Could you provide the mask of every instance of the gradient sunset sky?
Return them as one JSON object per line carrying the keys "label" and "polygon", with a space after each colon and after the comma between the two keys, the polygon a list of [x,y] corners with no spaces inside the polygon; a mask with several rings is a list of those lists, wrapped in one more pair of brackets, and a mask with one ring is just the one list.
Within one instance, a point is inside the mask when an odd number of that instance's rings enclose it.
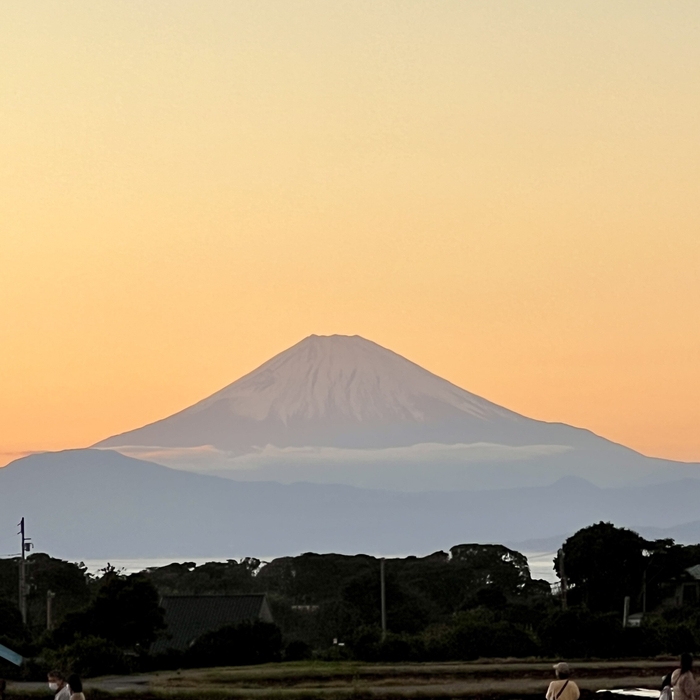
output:
{"label": "gradient sunset sky", "polygon": [[697,0],[524,2],[412,0],[144,1],[7,0],[0,10],[0,464],[26,451],[78,447],[164,417],[212,393],[309,334],[361,334],[469,390],[531,417],[580,426],[654,456],[700,461],[700,5]]}

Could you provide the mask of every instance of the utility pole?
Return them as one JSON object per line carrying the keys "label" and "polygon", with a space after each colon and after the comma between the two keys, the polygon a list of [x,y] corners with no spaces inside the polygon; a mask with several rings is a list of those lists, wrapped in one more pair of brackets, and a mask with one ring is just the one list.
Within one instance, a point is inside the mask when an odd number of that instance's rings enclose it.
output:
{"label": "utility pole", "polygon": [[630,600],[630,596],[625,596],[623,606],[623,628],[627,627],[629,616]]}
{"label": "utility pole", "polygon": [[55,598],[55,594],[52,590],[47,590],[46,607],[46,625],[47,631],[51,631],[53,628],[53,599]]}
{"label": "utility pole", "polygon": [[26,580],[26,553],[30,551],[33,545],[30,539],[25,536],[25,521],[23,517],[18,525],[20,529],[18,533],[21,538],[21,551],[19,563],[19,607],[23,622],[26,626],[27,622],[27,596],[28,588]]}
{"label": "utility pole", "polygon": [[561,582],[560,588],[561,594],[562,609],[567,610],[567,594],[568,584],[565,571],[564,560],[564,551],[561,547],[558,552],[559,560],[559,574]]}
{"label": "utility pole", "polygon": [[385,558],[380,558],[380,576],[381,598],[381,615],[382,637],[382,641],[386,639],[387,629],[386,604],[385,577]]}

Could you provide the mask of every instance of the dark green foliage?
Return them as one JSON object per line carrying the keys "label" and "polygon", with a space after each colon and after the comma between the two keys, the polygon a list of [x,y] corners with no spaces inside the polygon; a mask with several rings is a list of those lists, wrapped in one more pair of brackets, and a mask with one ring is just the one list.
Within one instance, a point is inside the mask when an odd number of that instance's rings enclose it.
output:
{"label": "dark green foliage", "polygon": [[470,572],[471,585],[480,589],[492,586],[504,591],[518,591],[525,587],[530,580],[530,572],[526,557],[520,553],[501,545],[464,544],[456,546],[451,549],[452,561]]}
{"label": "dark green foliage", "polygon": [[288,643],[284,650],[284,661],[300,661],[312,658],[313,650],[311,646],[302,640],[293,640]]}
{"label": "dark green foliage", "polygon": [[318,604],[331,599],[336,599],[339,593],[349,580],[374,571],[378,577],[378,559],[364,555],[351,556],[332,554],[323,555],[307,553],[296,557],[284,557],[276,559],[264,566],[256,578],[256,585],[269,593],[274,593],[283,597],[294,605]]}
{"label": "dark green foliage", "polygon": [[538,653],[538,646],[531,633],[520,626],[497,616],[483,609],[460,614],[448,624],[430,626],[418,635],[388,633],[383,642],[379,627],[362,627],[352,640],[351,648],[356,657],[368,661],[398,662],[403,661],[446,661],[469,660],[488,656],[525,657]]}
{"label": "dark green foliage", "polygon": [[0,599],[0,643],[4,644],[14,649],[14,643],[27,641],[28,636],[28,632],[23,623],[20,611],[15,603],[8,600],[4,600]]}
{"label": "dark green foliage", "polygon": [[697,651],[700,647],[700,605],[695,605],[667,609],[648,618],[646,624],[656,632],[660,639],[660,645],[663,650],[675,654],[679,654],[685,651]]}
{"label": "dark green foliage", "polygon": [[[653,548],[652,544],[633,531],[601,522],[578,531],[563,544],[566,573],[571,589],[569,595],[570,602],[585,604],[590,610],[598,612],[621,611],[625,596],[638,597],[642,584],[643,574],[648,563],[643,553]],[[559,554],[554,563],[559,568]]]}
{"label": "dark green foliage", "polygon": [[[90,599],[89,581],[83,565],[68,562],[53,558],[44,553],[35,553],[28,557],[26,567],[29,587],[28,606],[28,628],[34,635],[39,635],[46,628],[46,595],[49,590],[54,591],[53,610],[54,621],[59,624],[69,612],[78,610],[87,605]],[[0,559],[0,599],[18,604],[18,558],[12,559]]]}
{"label": "dark green foliage", "polygon": [[686,546],[673,544],[672,540],[658,540],[653,543],[653,548],[649,553],[646,575],[647,587],[647,609],[654,609],[666,599],[673,596],[675,585],[679,578],[683,576],[686,569],[700,563],[700,545],[692,545]]}
{"label": "dark green foliage", "polygon": [[158,602],[159,598],[157,590],[149,580],[141,574],[124,577],[113,574],[105,576],[94,600],[85,610],[69,615],[64,622],[52,635],[53,643],[62,646],[69,645],[79,636],[97,637],[108,641],[120,648],[129,649],[146,649],[164,627],[163,611]]}
{"label": "dark green foliage", "polygon": [[261,664],[280,660],[282,649],[282,635],[276,624],[258,621],[223,627],[200,637],[185,654],[185,663],[189,666],[231,666]]}
{"label": "dark green foliage", "polygon": [[422,637],[415,635],[388,633],[385,639],[377,644],[375,648],[375,657],[371,660],[391,663],[395,663],[403,661],[414,662],[423,660],[424,656],[424,646]]}
{"label": "dark green foliage", "polygon": [[[86,576],[84,567],[33,554],[30,575],[34,593],[30,603],[30,626],[22,626],[17,607],[17,562],[0,560],[0,640],[20,652],[86,675],[190,666],[234,665],[314,658],[396,662],[469,660],[484,657],[625,657],[696,651],[700,648],[700,602],[680,608],[659,605],[672,599],[678,585],[695,586],[689,567],[700,564],[700,545],[687,547],[668,540],[647,541],[635,533],[603,522],[581,530],[563,544],[569,584],[569,609],[564,612],[545,581],[532,580],[524,555],[499,545],[464,544],[427,556],[386,559],[385,568],[388,633],[381,638],[380,560],[364,555],[311,554],[276,559],[265,565],[255,558],[196,566],[192,563],[175,564],[128,577],[110,568],[97,577]],[[159,595],[227,595],[266,592],[276,625],[258,621],[216,630],[199,638],[188,650],[148,658],[148,647],[163,629],[163,612],[158,605]],[[631,596],[631,613],[642,609],[642,582],[646,582],[647,609],[657,610],[646,616],[640,628],[622,629],[622,599]],[[59,625],[52,634],[44,634],[46,590],[55,591]]]}
{"label": "dark green foliage", "polygon": [[503,617],[482,608],[466,613],[460,613],[448,634],[449,653],[444,659],[472,659],[491,656],[524,657],[537,653],[538,648],[531,635],[522,627]]}
{"label": "dark green foliage", "polygon": [[416,635],[388,633],[383,641],[380,627],[373,626],[359,628],[350,643],[350,649],[355,657],[364,661],[379,662],[417,661],[422,659],[424,649],[421,637]]}
{"label": "dark green foliage", "polygon": [[248,593],[256,591],[254,575],[262,565],[259,559],[247,558],[239,563],[232,559],[225,563],[219,562],[212,562],[196,567],[194,563],[188,562],[180,564],[174,563],[148,572],[148,577],[162,595],[218,595]]}
{"label": "dark green foliage", "polygon": [[[538,607],[552,604],[549,585],[531,580],[526,560],[522,555],[502,546],[464,544],[453,548],[450,554],[439,552],[423,558],[413,557],[386,560],[387,615],[390,634],[384,643],[368,642],[373,649],[366,654],[379,658],[417,658],[424,653],[425,645],[421,635],[431,625],[441,624],[451,631],[456,611],[476,609],[500,611],[494,641],[482,644],[479,650],[491,648],[500,643],[515,653],[531,652],[531,626]],[[145,573],[164,594],[185,594],[266,592],[274,617],[288,642],[297,641],[317,650],[332,649],[335,655],[347,656],[359,629],[374,629],[380,624],[380,561],[374,557],[308,553],[297,557],[283,557],[264,565],[254,559],[195,567],[192,563],[175,564]],[[465,644],[451,639],[443,643],[446,657],[459,658],[476,652],[464,651]],[[300,653],[290,644],[288,654]],[[331,646],[334,639],[348,644]],[[478,628],[480,637],[491,639]],[[470,634],[468,630],[460,632],[464,638]]]}
{"label": "dark green foliage", "polygon": [[49,665],[53,668],[59,668],[71,673],[75,673],[83,677],[91,677],[110,674],[120,674],[129,672],[129,665],[123,651],[114,643],[102,638],[93,636],[77,636],[72,643],[47,654]]}
{"label": "dark green foliage", "polygon": [[592,613],[583,607],[576,607],[563,611],[555,612],[546,619],[538,630],[543,650],[549,655],[571,658],[595,656],[600,657],[620,656],[622,628],[619,615]]}
{"label": "dark green foliage", "polygon": [[[465,544],[452,548],[451,553],[438,552],[426,557],[411,557],[386,560],[387,614],[389,630],[397,634],[416,634],[428,625],[450,620],[455,612],[480,606],[490,608],[512,605],[530,606],[552,602],[547,582],[531,580],[525,556],[499,545]],[[361,628],[380,624],[380,561],[364,555],[357,556],[305,554],[298,557],[284,557],[265,565],[254,579],[254,585],[268,594],[275,618],[289,637],[300,638],[318,648],[330,645],[333,639],[348,640]],[[314,606],[314,611],[299,612],[300,606]]]}
{"label": "dark green foliage", "polygon": [[[398,575],[391,573],[385,579],[387,606],[387,618],[390,622],[392,631],[399,633],[414,633],[426,626],[434,614],[430,600],[420,592],[401,583]],[[380,623],[381,598],[379,572],[374,570],[350,580],[341,593],[341,599],[349,616],[346,624],[350,623],[353,629],[361,625],[370,625]]]}
{"label": "dark green foliage", "polygon": [[506,597],[502,590],[494,586],[482,589],[476,593],[475,599],[476,607],[484,607],[488,609],[500,609],[505,607],[507,603]]}
{"label": "dark green foliage", "polygon": [[159,597],[156,587],[143,575],[133,575],[124,578],[113,576],[103,584],[90,608],[92,630],[94,634],[110,641],[123,648],[148,647],[155,639],[159,631],[164,628],[164,614],[159,605]]}

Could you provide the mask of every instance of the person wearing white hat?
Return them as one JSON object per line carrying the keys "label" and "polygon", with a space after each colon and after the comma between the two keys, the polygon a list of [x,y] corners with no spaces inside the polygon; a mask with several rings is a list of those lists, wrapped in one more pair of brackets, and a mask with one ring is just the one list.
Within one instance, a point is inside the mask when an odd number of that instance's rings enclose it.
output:
{"label": "person wearing white hat", "polygon": [[580,692],[575,682],[570,680],[571,670],[569,666],[566,662],[559,662],[553,666],[557,679],[551,682],[546,694],[546,700],[579,700]]}

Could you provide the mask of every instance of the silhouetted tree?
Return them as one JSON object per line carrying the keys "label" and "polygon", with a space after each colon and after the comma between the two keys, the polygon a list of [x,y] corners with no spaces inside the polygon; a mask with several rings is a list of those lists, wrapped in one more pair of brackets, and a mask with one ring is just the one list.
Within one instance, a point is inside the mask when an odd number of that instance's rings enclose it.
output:
{"label": "silhouetted tree", "polygon": [[214,666],[247,665],[280,661],[282,649],[282,636],[280,630],[275,624],[261,621],[254,621],[227,626],[215,631],[208,633],[197,639],[186,653],[185,658],[187,664],[195,666]]}
{"label": "silhouetted tree", "polygon": [[90,636],[104,639],[124,649],[146,649],[164,627],[164,611],[159,605],[159,596],[156,588],[143,574],[136,574],[124,577],[110,571],[105,577],[93,602],[83,611],[69,615],[61,626],[54,632],[53,639],[55,644],[64,645],[72,643],[76,636]]}
{"label": "silhouetted tree", "polygon": [[[592,612],[622,611],[624,596],[637,597],[641,589],[645,569],[648,563],[645,553],[654,549],[655,545],[629,529],[616,527],[610,523],[601,522],[580,530],[566,540],[563,547],[566,574],[570,588],[570,603],[584,603]],[[555,560],[555,567],[559,568],[559,553]]]}

